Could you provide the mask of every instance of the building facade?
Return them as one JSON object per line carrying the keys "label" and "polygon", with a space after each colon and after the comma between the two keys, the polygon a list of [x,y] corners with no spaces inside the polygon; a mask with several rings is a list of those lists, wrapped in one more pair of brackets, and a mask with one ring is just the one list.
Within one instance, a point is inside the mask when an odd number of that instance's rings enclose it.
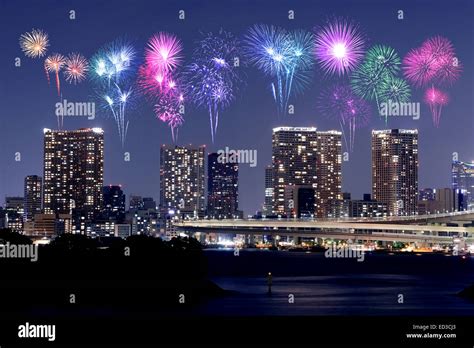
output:
{"label": "building facade", "polygon": [[458,161],[454,161],[452,164],[452,188],[455,190],[459,190],[465,195],[465,199],[467,203],[467,209],[474,209],[474,163],[470,163]]}
{"label": "building facade", "polygon": [[372,157],[372,195],[374,200],[387,204],[389,214],[398,216],[405,215],[415,215],[417,211],[418,187],[418,130],[390,129],[392,130],[373,130],[371,143]]}
{"label": "building facade", "polygon": [[273,184],[273,210],[275,214],[285,214],[288,210],[291,202],[284,198],[286,189],[288,198],[288,186],[298,185],[303,186],[311,186],[315,193],[315,209],[314,214],[318,217],[328,217],[330,209],[330,201],[342,199],[341,189],[342,183],[342,157],[341,132],[335,131],[327,131],[323,132],[311,127],[279,127],[273,129],[272,150]]}
{"label": "building facade", "polygon": [[84,226],[85,222],[93,220],[101,211],[103,204],[103,178],[104,156],[104,134],[101,128],[89,128],[69,131],[63,130],[56,131],[44,129],[44,192],[43,205],[45,214],[72,214],[73,221],[76,226]]}
{"label": "building facade", "polygon": [[30,175],[25,177],[24,184],[24,221],[32,221],[35,214],[40,214],[42,210],[42,200],[43,196],[42,181],[42,177],[35,175]]}
{"label": "building facade", "polygon": [[238,207],[238,177],[239,167],[237,163],[231,163],[226,160],[225,156],[217,153],[210,153],[208,156],[208,185],[207,189],[208,193],[207,198],[207,216],[212,219],[236,218],[239,216]]}
{"label": "building facade", "polygon": [[182,217],[204,217],[205,209],[205,147],[185,147],[162,145],[160,153],[160,211],[164,214],[171,213],[178,214]]}

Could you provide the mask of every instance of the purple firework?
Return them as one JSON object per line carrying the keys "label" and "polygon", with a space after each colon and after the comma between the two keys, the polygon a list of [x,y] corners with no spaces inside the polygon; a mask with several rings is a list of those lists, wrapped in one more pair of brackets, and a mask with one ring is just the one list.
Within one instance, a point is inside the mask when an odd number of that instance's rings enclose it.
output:
{"label": "purple firework", "polygon": [[360,32],[358,26],[344,20],[336,20],[324,27],[317,30],[315,37],[315,51],[316,59],[326,73],[333,74],[343,75],[353,70],[360,62],[364,55],[365,42],[364,37]]}
{"label": "purple firework", "polygon": [[[318,99],[318,109],[323,116],[338,119],[344,138],[347,147],[352,151],[354,147],[356,129],[364,127],[368,125],[372,114],[372,110],[369,104],[361,98],[355,95],[349,85],[343,84],[336,84],[322,91]],[[349,141],[347,140],[344,128],[349,129]]]}

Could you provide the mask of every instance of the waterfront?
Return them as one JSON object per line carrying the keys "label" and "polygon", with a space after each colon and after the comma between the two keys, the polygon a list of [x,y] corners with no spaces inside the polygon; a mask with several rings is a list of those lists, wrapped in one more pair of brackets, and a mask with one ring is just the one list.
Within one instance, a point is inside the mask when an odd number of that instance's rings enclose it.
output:
{"label": "waterfront", "polygon": [[[443,254],[367,254],[364,262],[359,262],[355,259],[326,259],[323,253],[316,253],[252,250],[240,250],[239,256],[234,256],[233,250],[205,250],[209,265],[209,277],[223,289],[231,291],[228,296],[210,300],[194,309],[196,314],[233,316],[274,315],[302,316],[309,315],[457,315],[474,315],[474,302],[470,302],[456,295],[460,291],[474,283],[474,258],[469,256],[465,258]],[[266,276],[270,271],[273,276],[272,296],[267,295],[267,281]],[[404,303],[398,303],[399,293],[404,296]],[[289,303],[289,294],[294,295],[294,303]]]}

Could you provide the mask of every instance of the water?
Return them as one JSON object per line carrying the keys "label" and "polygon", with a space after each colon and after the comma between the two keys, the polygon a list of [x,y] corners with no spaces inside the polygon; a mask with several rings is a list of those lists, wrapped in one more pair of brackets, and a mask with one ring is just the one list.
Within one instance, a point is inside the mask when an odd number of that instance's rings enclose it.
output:
{"label": "water", "polygon": [[[223,289],[233,291],[227,296],[211,300],[195,308],[196,314],[238,316],[259,315],[443,315],[474,315],[474,303],[456,296],[459,291],[474,283],[474,258],[469,257],[465,258],[436,254],[408,254],[404,255],[374,254],[367,254],[364,262],[359,262],[355,259],[326,259],[323,253],[288,252],[278,251],[241,250],[239,256],[234,256],[233,250],[205,250],[209,262],[210,278]],[[273,274],[272,294],[268,295],[267,278],[268,271]],[[290,295],[294,295],[294,303],[289,303]],[[403,295],[403,303],[398,303],[400,294]]]}

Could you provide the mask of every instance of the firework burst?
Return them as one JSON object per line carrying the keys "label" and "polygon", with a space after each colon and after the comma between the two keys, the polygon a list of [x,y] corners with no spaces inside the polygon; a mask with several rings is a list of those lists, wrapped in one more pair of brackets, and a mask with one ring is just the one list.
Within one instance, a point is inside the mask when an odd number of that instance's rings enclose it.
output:
{"label": "firework burst", "polygon": [[406,78],[417,87],[422,87],[430,84],[439,84],[452,85],[461,75],[462,67],[455,54],[454,46],[449,40],[440,36],[436,36],[425,40],[421,46],[411,50],[403,60],[403,69]]}
{"label": "firework burst", "polygon": [[90,67],[90,77],[96,87],[96,94],[99,102],[113,117],[116,123],[122,146],[124,146],[129,124],[126,111],[133,104],[136,94],[132,80],[132,77],[136,70],[136,55],[135,50],[132,45],[122,40],[117,40],[106,46],[92,57]]}
{"label": "firework burst", "polygon": [[333,74],[344,75],[355,69],[362,59],[364,54],[365,42],[364,37],[359,30],[358,26],[344,20],[336,20],[329,23],[324,27],[316,29],[315,44],[315,53],[317,61],[325,72],[329,74]]}
{"label": "firework burst", "polygon": [[157,119],[165,123],[170,127],[173,141],[176,142],[178,133],[178,129],[184,122],[184,99],[179,80],[177,70],[183,59],[182,54],[182,45],[180,41],[176,36],[162,32],[152,36],[148,43],[145,52],[145,63],[140,67],[138,75],[138,85],[142,93],[150,100],[154,103],[154,111]]}
{"label": "firework burst", "polygon": [[237,71],[237,67],[234,63],[235,58],[239,56],[240,48],[240,41],[232,34],[221,29],[217,34],[210,33],[206,35],[201,40],[197,42],[197,46],[193,53],[193,63],[187,66],[185,75],[187,82],[187,88],[186,95],[190,97],[194,104],[199,107],[204,107],[208,110],[209,114],[212,141],[214,142],[219,122],[219,113],[227,107],[235,98],[241,79]]}
{"label": "firework burst", "polygon": [[375,99],[378,107],[379,107],[379,99],[380,91],[388,81],[392,81],[395,76],[399,71],[401,62],[399,56],[391,47],[379,45],[377,45],[368,50],[366,55],[364,61],[354,73],[353,73],[351,82],[354,92],[359,96],[365,99],[371,100]]}
{"label": "firework burst", "polygon": [[432,87],[425,91],[424,99],[425,103],[429,106],[432,113],[433,123],[435,127],[439,127],[440,123],[441,114],[443,106],[447,105],[449,102],[449,98],[448,94],[436,88]]}
{"label": "firework burst", "polygon": [[[349,85],[339,83],[324,89],[318,98],[317,110],[324,116],[328,118],[338,119],[346,146],[350,151],[354,150],[356,129],[367,126],[372,115],[372,110],[370,106],[366,101],[355,95]],[[345,128],[349,134],[349,140],[347,139]]]}
{"label": "firework burst", "polygon": [[294,91],[297,93],[301,93],[309,83],[312,70],[314,64],[312,56],[314,49],[314,38],[313,34],[303,30],[297,30],[290,32],[278,27],[262,25],[256,25],[249,30],[245,40],[245,54],[248,58],[249,62],[260,70],[272,79],[271,88],[274,99],[277,104],[277,109],[279,114],[285,113],[290,98]]}
{"label": "firework burst", "polygon": [[21,35],[19,40],[21,49],[27,57],[34,58],[38,58],[43,57],[46,53],[47,49],[49,45],[48,35],[43,31],[38,29],[34,29],[30,32],[27,32]]}
{"label": "firework burst", "polygon": [[70,83],[76,84],[82,82],[86,77],[89,66],[86,58],[80,54],[76,53],[71,53],[65,60],[64,66],[64,70],[65,80]]}

